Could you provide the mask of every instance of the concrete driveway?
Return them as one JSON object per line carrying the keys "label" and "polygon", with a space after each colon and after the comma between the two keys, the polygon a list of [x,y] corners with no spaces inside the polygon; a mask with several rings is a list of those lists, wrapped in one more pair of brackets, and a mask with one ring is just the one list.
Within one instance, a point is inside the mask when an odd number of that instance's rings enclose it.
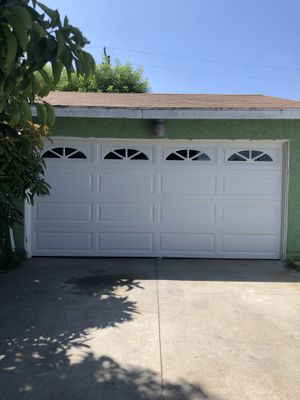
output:
{"label": "concrete driveway", "polygon": [[0,400],[36,399],[125,400],[147,399],[188,400],[204,399],[215,400],[300,400],[300,273],[288,270],[278,261],[199,260],[173,259],[160,260],[148,259],[109,259],[35,258],[25,262],[22,266],[0,277]]}

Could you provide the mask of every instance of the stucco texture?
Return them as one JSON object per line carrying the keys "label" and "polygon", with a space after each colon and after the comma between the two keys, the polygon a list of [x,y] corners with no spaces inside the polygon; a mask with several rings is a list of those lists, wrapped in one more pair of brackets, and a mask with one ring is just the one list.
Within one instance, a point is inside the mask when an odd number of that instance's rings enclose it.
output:
{"label": "stucco texture", "polygon": [[[288,140],[290,144],[289,177],[288,216],[288,225],[287,258],[294,259],[300,259],[300,149],[300,120],[166,120],[166,139],[219,139],[240,140],[244,139],[261,140]],[[146,139],[153,138],[152,127],[153,121],[147,120],[109,119],[81,118],[57,118],[52,135],[57,136],[82,137],[89,138],[95,137],[104,138],[142,138]]]}

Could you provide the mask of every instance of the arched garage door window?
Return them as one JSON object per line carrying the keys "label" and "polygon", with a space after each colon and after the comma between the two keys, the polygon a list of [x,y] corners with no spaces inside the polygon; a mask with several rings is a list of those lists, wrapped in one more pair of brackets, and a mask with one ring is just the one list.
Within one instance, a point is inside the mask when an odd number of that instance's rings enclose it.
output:
{"label": "arched garage door window", "polygon": [[56,147],[46,151],[42,156],[44,158],[68,159],[86,159],[87,157],[83,152],[77,149],[68,147]]}

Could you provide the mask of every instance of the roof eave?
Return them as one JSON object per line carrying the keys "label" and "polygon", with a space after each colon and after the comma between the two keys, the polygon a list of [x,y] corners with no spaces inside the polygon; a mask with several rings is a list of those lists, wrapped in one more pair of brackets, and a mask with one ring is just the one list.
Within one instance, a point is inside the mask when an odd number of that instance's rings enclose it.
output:
{"label": "roof eave", "polygon": [[[300,119],[300,109],[250,109],[231,109],[227,108],[217,109],[165,108],[138,108],[104,107],[65,106],[54,106],[56,117],[75,118],[109,118],[132,119],[219,119]],[[32,106],[33,115],[37,114],[34,106]]]}

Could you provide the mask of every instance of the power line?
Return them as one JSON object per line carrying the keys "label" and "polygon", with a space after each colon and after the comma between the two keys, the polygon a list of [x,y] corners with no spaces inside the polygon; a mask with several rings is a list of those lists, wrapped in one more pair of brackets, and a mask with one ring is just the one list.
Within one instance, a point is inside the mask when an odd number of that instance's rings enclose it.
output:
{"label": "power line", "polygon": [[[247,78],[255,79],[274,80],[281,81],[296,82],[300,83],[300,80],[284,78],[267,77],[263,76],[247,75],[239,74],[221,73],[217,73],[208,71],[204,71],[188,69],[181,68],[165,67],[153,65],[145,65],[145,64],[142,66],[150,68],[161,69],[179,71],[194,73],[205,74],[213,75],[218,76],[234,77]],[[141,66],[140,64],[132,63],[130,64],[137,66]]]}
{"label": "power line", "polygon": [[[189,56],[185,56],[173,54],[160,53],[140,50],[136,50],[116,47],[106,46],[106,48],[113,50],[125,51],[127,52],[145,54],[163,57],[183,59],[198,61],[201,61],[209,63],[223,64],[234,65],[245,66],[255,68],[275,69],[278,70],[287,70],[300,71],[300,68],[292,67],[278,66],[247,63],[242,63],[230,61],[224,61],[213,59],[209,59],[197,57]],[[98,46],[88,45],[87,47],[98,49],[103,49],[103,46]]]}

